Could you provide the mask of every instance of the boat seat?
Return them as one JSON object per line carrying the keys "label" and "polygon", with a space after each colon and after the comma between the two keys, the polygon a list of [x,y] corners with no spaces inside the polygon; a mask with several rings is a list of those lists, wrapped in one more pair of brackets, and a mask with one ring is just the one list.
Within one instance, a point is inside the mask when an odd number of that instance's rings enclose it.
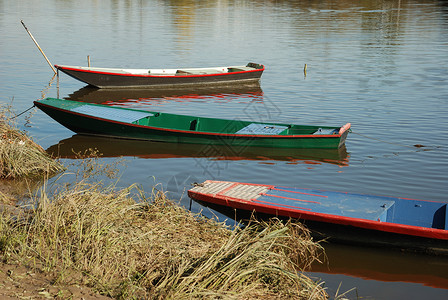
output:
{"label": "boat seat", "polygon": [[271,135],[277,135],[284,131],[288,129],[288,126],[273,125],[269,124],[251,123],[243,128],[236,132],[236,134],[247,134],[252,135],[256,134]]}
{"label": "boat seat", "polygon": [[148,74],[155,75],[176,75],[177,70],[175,69],[150,69],[149,71],[148,69]]}
{"label": "boat seat", "polygon": [[435,211],[432,222],[432,228],[443,229],[448,229],[448,213],[447,209],[448,209],[447,205],[445,204]]}
{"label": "boat seat", "polygon": [[247,67],[240,67],[234,68],[236,67],[230,67],[228,68],[228,72],[239,72],[253,70],[253,68],[251,67],[249,67],[245,66]]}
{"label": "boat seat", "polygon": [[182,70],[177,70],[176,73],[176,75],[188,75],[192,73]]}
{"label": "boat seat", "polygon": [[188,74],[197,75],[211,74],[224,73],[228,70],[221,68],[217,69],[194,69],[178,70],[178,72],[183,72]]}
{"label": "boat seat", "polygon": [[320,128],[315,132],[312,134],[317,135],[327,135],[338,134],[339,130],[340,129],[324,129]]}
{"label": "boat seat", "polygon": [[148,74],[149,70],[147,69],[123,69],[123,72],[131,74],[135,74],[142,75]]}
{"label": "boat seat", "polygon": [[199,122],[196,118],[194,121],[193,119],[190,123],[190,127],[189,129],[193,131],[196,131],[197,129],[197,127]]}

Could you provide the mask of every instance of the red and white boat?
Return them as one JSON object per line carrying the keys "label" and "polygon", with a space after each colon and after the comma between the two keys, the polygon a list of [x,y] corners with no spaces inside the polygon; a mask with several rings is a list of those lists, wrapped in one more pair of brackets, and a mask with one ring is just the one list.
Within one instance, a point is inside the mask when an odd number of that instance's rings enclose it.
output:
{"label": "red and white boat", "polygon": [[258,83],[265,68],[262,64],[250,63],[246,65],[236,66],[197,68],[161,69],[141,69],[119,68],[105,68],[55,65],[56,69],[76,79],[98,88],[156,88],[177,87],[223,85],[231,85],[236,83],[245,84]]}

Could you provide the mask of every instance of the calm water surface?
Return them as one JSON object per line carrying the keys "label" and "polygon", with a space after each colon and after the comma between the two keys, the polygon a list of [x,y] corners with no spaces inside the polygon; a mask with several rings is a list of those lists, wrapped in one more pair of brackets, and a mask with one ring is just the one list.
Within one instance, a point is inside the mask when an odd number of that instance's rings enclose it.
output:
{"label": "calm water surface", "polygon": [[[0,0],[0,102],[11,103],[17,113],[29,108],[41,95],[167,112],[236,119],[271,121],[336,126],[351,122],[353,132],[349,136],[345,148],[338,151],[291,151],[236,149],[230,154],[223,149],[200,146],[132,142],[81,137],[64,128],[39,111],[34,110],[18,118],[18,126],[28,131],[46,150],[58,149],[67,164],[74,162],[69,150],[96,147],[104,153],[104,162],[113,162],[117,156],[125,156],[126,164],[121,167],[123,187],[136,182],[148,190],[157,182],[184,205],[189,206],[185,193],[191,182],[209,179],[240,181],[338,190],[361,193],[408,197],[448,202],[448,7],[445,1],[170,1],[22,1]],[[341,282],[341,292],[356,286],[347,296],[374,299],[446,299],[448,295],[448,260],[386,251],[332,245],[327,247],[330,265],[317,266],[311,275],[324,281],[333,296]],[[259,87],[238,86],[233,89],[111,92],[94,90],[67,76],[61,74],[58,91],[51,70],[21,25],[23,19],[53,64],[86,65],[89,54],[92,65],[101,67],[164,68],[236,65],[257,62],[267,66]],[[193,202],[191,209],[211,217],[215,214]]]}

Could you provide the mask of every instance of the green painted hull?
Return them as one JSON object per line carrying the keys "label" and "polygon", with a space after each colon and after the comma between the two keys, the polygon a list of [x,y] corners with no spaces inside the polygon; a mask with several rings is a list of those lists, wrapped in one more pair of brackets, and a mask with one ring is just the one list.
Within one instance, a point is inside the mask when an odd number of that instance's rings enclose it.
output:
{"label": "green painted hull", "polygon": [[[35,101],[35,105],[60,124],[77,133],[131,139],[161,141],[165,142],[199,144],[210,144],[234,146],[294,148],[319,148],[328,149],[341,147],[344,143],[348,133],[350,124],[345,125],[343,129],[338,127],[330,127],[256,122],[197,117],[113,107],[102,105],[50,98],[39,101]],[[320,129],[328,132],[332,130],[337,133],[331,134],[314,134]]]}

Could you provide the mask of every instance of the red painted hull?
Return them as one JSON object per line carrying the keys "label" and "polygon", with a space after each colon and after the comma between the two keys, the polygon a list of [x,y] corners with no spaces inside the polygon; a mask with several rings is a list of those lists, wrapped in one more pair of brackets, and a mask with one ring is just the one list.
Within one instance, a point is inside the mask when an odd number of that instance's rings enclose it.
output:
{"label": "red painted hull", "polygon": [[[240,183],[234,185],[225,190],[214,193],[201,192],[201,188],[194,188],[188,191],[188,195],[196,200],[234,209],[245,212],[255,212],[260,215],[299,219],[320,232],[327,232],[331,236],[346,242],[359,242],[367,244],[384,239],[380,244],[421,250],[448,255],[448,233],[446,221],[448,217],[446,214],[447,204],[438,202],[388,197],[382,197],[323,191],[311,191],[303,189],[294,189],[294,194],[289,190],[286,196],[275,195],[274,191],[287,191],[288,188],[281,188],[269,185],[256,185]],[[433,226],[437,228],[413,225],[399,217],[400,209],[407,205],[410,207],[409,217],[413,218],[412,208],[419,206],[431,207],[433,215],[427,216],[427,219],[441,219]],[[229,191],[236,187],[240,188],[245,185],[265,187],[266,191],[251,199],[243,199],[228,195]],[[374,211],[378,202],[377,215],[368,215],[365,211]],[[397,220],[392,220],[390,215],[394,215]],[[217,181],[207,181],[203,184],[212,183]],[[350,203],[352,196],[355,200]],[[365,202],[360,201],[364,196]],[[419,210],[416,214],[420,214]]]}

